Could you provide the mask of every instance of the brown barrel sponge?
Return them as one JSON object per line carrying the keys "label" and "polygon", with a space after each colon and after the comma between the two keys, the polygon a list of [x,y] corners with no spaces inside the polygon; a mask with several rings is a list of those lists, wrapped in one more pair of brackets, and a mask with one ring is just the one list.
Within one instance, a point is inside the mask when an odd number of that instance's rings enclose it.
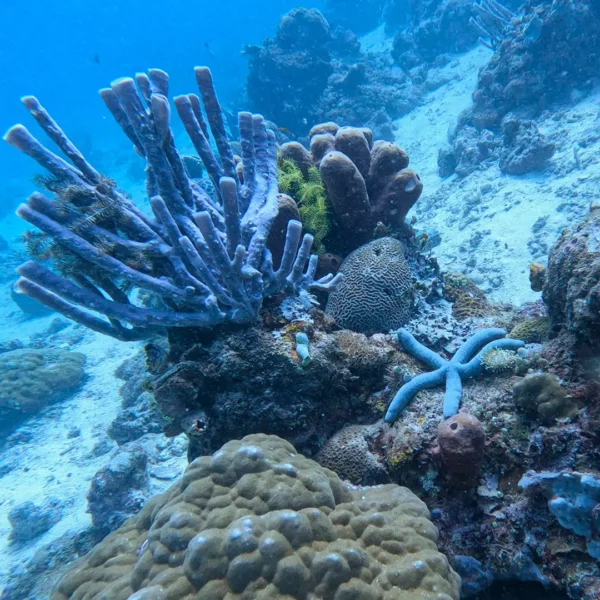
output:
{"label": "brown barrel sponge", "polygon": [[276,270],[280,264],[284,248],[288,223],[291,220],[301,221],[299,211],[295,201],[290,196],[280,193],[278,196],[278,212],[270,231],[267,242],[267,247],[272,253],[273,266]]}
{"label": "brown barrel sponge", "polygon": [[364,241],[368,240],[372,232],[372,225],[371,210],[365,182],[354,162],[346,155],[338,151],[331,151],[324,156],[320,166],[320,173],[327,190],[329,200],[342,227]]}
{"label": "brown barrel sponge", "polygon": [[283,160],[292,160],[297,165],[305,179],[308,179],[309,170],[313,165],[311,153],[307,150],[298,142],[293,141],[284,144],[280,147],[279,154],[279,158]]}
{"label": "brown barrel sponge", "polygon": [[313,126],[309,132],[309,138],[312,138],[317,135],[324,134],[330,134],[333,136],[335,136],[340,127],[334,122],[326,122]]}
{"label": "brown barrel sponge", "polygon": [[389,181],[377,198],[374,199],[372,214],[375,220],[380,221],[387,225],[396,226],[402,225],[408,212],[416,202],[422,193],[423,185],[418,175],[413,171],[408,168],[395,174]]}
{"label": "brown barrel sponge", "polygon": [[313,161],[317,167],[322,159],[327,153],[335,148],[335,139],[333,135],[329,133],[317,134],[311,139],[310,150]]}
{"label": "brown barrel sponge", "polygon": [[350,127],[341,127],[338,131],[335,137],[335,149],[344,154],[353,162],[365,180],[368,177],[371,160],[371,154],[368,142],[362,130]]}

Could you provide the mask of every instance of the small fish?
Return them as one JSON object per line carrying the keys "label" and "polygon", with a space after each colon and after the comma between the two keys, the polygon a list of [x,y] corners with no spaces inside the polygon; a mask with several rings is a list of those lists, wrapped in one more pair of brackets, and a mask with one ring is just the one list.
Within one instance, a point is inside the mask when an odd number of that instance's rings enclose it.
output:
{"label": "small fish", "polygon": [[288,129],[284,127],[278,127],[278,130],[288,136],[292,136],[292,132]]}
{"label": "small fish", "polygon": [[207,52],[212,58],[217,59],[216,55],[214,54],[210,48],[209,44],[206,42],[205,41],[204,46]]}
{"label": "small fish", "polygon": [[95,54],[92,59],[94,63],[99,64],[100,64],[100,59],[99,54]]}

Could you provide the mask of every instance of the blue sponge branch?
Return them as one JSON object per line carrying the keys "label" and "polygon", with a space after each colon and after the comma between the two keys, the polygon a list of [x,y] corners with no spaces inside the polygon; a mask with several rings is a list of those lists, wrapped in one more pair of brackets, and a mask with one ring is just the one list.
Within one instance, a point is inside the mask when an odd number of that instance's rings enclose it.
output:
{"label": "blue sponge branch", "polygon": [[524,341],[503,338],[507,333],[504,329],[490,328],[480,330],[462,345],[451,360],[446,360],[417,341],[412,334],[402,327],[396,333],[399,343],[406,352],[436,370],[420,374],[399,389],[389,406],[385,418],[387,422],[394,422],[419,391],[445,384],[446,390],[444,399],[443,414],[445,420],[458,412],[462,395],[462,381],[479,375],[482,371],[482,360],[486,353],[493,348],[498,348],[515,351],[524,346]]}

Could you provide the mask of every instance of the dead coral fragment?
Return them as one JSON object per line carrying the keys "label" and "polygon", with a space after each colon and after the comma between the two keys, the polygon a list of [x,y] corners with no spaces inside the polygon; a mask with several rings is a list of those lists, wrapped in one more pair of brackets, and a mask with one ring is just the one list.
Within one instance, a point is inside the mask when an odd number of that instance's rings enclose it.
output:
{"label": "dead coral fragment", "polygon": [[396,485],[355,489],[342,482],[333,472],[298,454],[293,446],[276,436],[254,435],[228,443],[214,455],[200,457],[188,466],[181,480],[166,493],[151,500],[140,513],[102,541],[88,556],[75,563],[52,595],[50,600],[65,600],[78,598],[122,600],[143,599],[195,600],[252,598],[302,600],[309,598],[379,600],[459,600],[460,579],[436,548],[437,530],[430,521],[426,505],[407,489]]}
{"label": "dead coral fragment", "polygon": [[548,423],[558,418],[573,416],[576,412],[575,408],[564,389],[553,375],[546,373],[530,374],[513,387],[513,399],[516,406],[531,416],[537,416],[544,422]]}

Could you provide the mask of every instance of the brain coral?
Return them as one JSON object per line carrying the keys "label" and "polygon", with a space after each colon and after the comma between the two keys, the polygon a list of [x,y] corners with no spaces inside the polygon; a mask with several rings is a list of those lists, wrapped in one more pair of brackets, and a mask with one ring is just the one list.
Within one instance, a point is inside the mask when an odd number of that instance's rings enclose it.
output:
{"label": "brain coral", "polygon": [[296,453],[294,447],[280,438],[260,434],[229,442],[213,456],[200,457],[189,465],[180,481],[166,493],[151,500],[138,515],[113,532],[88,555],[76,563],[55,589],[51,600],[81,599],[90,600],[386,600],[459,600],[459,578],[436,547],[437,530],[429,520],[427,507],[407,489],[392,484],[375,488],[352,489],[329,470]]}
{"label": "brain coral", "polygon": [[399,328],[410,320],[414,297],[414,291],[411,272],[405,258],[402,244],[394,238],[384,237],[373,241],[352,252],[343,262],[339,272],[344,273],[344,278],[329,297],[326,309],[326,313],[333,317],[338,326],[369,335]]}
{"label": "brain coral", "polygon": [[0,409],[6,409],[23,413],[33,413],[50,403],[58,400],[66,393],[75,388],[82,378],[85,356],[80,353],[56,349],[20,349],[0,354]]}
{"label": "brain coral", "polygon": [[376,455],[371,452],[368,440],[376,435],[379,429],[377,425],[356,425],[343,428],[329,439],[317,456],[317,461],[323,466],[332,470],[343,479],[357,485],[363,484],[368,485],[390,481],[387,471]]}

